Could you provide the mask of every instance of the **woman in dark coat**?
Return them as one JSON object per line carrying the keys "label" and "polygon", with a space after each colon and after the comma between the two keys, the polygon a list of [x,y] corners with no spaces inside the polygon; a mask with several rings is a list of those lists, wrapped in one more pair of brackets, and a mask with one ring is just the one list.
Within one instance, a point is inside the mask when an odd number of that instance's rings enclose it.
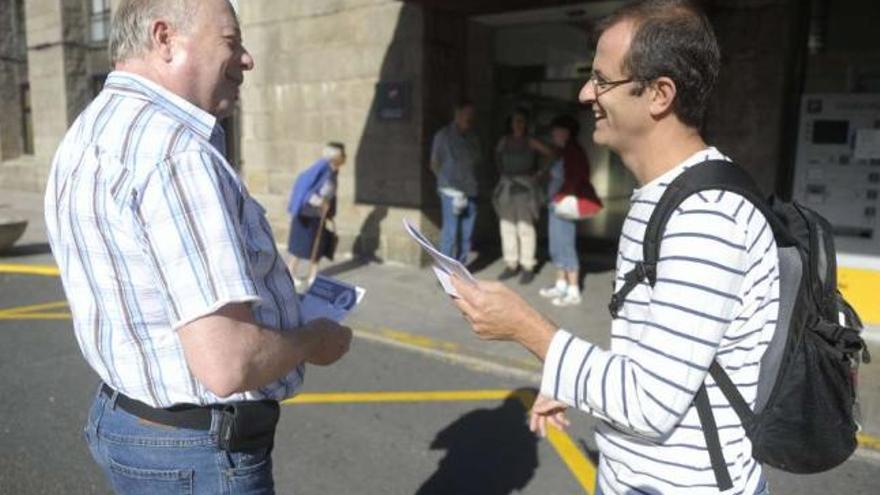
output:
{"label": "woman in dark coat", "polygon": [[[326,253],[326,237],[322,228],[322,223],[334,217],[336,209],[336,192],[338,171],[346,160],[344,144],[332,141],[325,146],[323,156],[298,176],[292,189],[287,210],[291,217],[291,222],[288,243],[288,251],[291,256],[288,265],[298,290],[306,289],[316,277],[319,258]],[[304,279],[297,278],[297,270],[300,260],[309,260],[308,276]],[[316,241],[320,242],[315,253]]]}

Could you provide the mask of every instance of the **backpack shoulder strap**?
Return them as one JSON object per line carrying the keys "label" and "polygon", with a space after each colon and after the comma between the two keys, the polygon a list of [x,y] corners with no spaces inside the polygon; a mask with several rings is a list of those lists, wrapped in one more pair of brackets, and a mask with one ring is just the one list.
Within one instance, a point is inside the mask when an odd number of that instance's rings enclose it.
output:
{"label": "backpack shoulder strap", "polygon": [[[745,170],[734,163],[720,160],[712,160],[689,168],[670,183],[651,215],[645,232],[643,248],[643,259],[646,264],[656,266],[659,254],[663,231],[672,215],[687,198],[701,191],[714,190],[727,191],[741,195],[763,212],[765,217],[775,216],[770,214],[759,188]],[[650,281],[653,286],[656,274]]]}
{"label": "backpack shoulder strap", "polygon": [[705,190],[718,190],[729,191],[740,195],[760,209],[770,222],[775,235],[785,235],[785,227],[776,218],[763,198],[759,188],[745,170],[733,163],[721,160],[709,160],[684,171],[669,184],[654,209],[648,222],[643,240],[643,260],[624,276],[624,284],[620,290],[613,295],[609,307],[612,317],[616,317],[628,294],[642,281],[647,281],[653,286],[656,281],[656,271],[663,232],[670,218],[683,202],[692,195]]}

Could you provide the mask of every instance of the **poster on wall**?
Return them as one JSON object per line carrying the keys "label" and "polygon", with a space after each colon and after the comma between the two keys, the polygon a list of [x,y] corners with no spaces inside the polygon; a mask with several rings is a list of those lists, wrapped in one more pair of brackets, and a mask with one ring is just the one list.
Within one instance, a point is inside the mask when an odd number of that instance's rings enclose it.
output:
{"label": "poster on wall", "polygon": [[410,111],[410,92],[409,83],[405,82],[397,82],[383,81],[376,84],[376,111],[379,119],[389,121],[408,119]]}

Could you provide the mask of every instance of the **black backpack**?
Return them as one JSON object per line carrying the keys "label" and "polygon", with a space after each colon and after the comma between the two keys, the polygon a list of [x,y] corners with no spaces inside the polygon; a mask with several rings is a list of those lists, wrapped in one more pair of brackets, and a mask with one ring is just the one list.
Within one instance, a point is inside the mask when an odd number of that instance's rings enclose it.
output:
{"label": "black backpack", "polygon": [[[755,183],[741,167],[726,161],[709,161],[688,169],[670,183],[652,214],[645,232],[642,262],[625,275],[622,289],[613,295],[609,309],[615,318],[629,292],[641,282],[654,285],[663,230],[672,213],[689,196],[703,190],[723,190],[741,195],[764,215],[773,231],[778,250],[780,277],[780,308],[774,335],[761,361],[755,409],[751,409],[717,361],[712,362],[709,373],[739,417],[753,446],[753,457],[760,462],[793,473],[815,473],[830,469],[844,462],[857,449],[857,416],[856,375],[860,361],[869,362],[870,358],[860,334],[862,326],[858,316],[837,290],[836,255],[830,223],[815,212],[799,204],[764,199]],[[716,424],[703,383],[694,398],[719,490],[730,489],[732,483],[721,449]]]}

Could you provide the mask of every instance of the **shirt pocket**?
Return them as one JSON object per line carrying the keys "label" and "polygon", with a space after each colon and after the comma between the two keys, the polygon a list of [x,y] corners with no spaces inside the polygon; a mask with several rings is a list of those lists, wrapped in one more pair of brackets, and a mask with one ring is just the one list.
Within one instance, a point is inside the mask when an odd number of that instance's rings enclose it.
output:
{"label": "shirt pocket", "polygon": [[255,276],[262,277],[270,271],[275,261],[277,253],[271,227],[266,216],[265,208],[248,195],[244,201],[244,206],[241,221],[245,245],[250,263]]}

